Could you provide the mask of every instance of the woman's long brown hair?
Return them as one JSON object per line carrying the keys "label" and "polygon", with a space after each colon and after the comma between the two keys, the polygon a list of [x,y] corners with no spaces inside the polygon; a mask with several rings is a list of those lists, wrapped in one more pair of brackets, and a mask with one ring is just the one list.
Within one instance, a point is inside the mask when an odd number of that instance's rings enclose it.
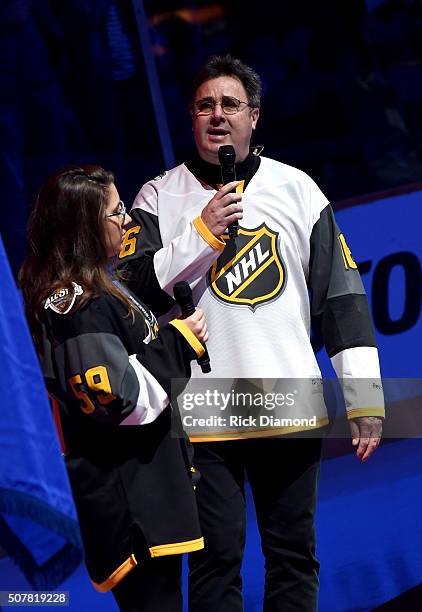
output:
{"label": "woman's long brown hair", "polygon": [[105,218],[110,186],[114,181],[114,175],[98,166],[89,165],[67,167],[50,176],[42,187],[30,215],[28,226],[28,247],[27,254],[19,274],[19,282],[23,292],[27,318],[34,338],[38,343],[43,315],[43,303],[56,290],[63,287],[72,287],[71,283],[76,282],[83,287],[84,292],[77,303],[76,308],[83,306],[90,298],[105,294],[112,294],[126,304],[133,317],[134,308],[127,296],[114,284],[109,272],[109,262],[105,248],[106,240]]}

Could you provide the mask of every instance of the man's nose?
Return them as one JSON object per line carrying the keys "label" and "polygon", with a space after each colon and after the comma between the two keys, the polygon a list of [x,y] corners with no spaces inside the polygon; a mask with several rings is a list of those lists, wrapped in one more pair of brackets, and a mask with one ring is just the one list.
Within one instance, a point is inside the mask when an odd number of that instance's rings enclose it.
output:
{"label": "man's nose", "polygon": [[218,122],[223,118],[225,118],[224,112],[223,111],[222,104],[218,102],[218,103],[215,104],[212,115],[212,119],[218,121]]}

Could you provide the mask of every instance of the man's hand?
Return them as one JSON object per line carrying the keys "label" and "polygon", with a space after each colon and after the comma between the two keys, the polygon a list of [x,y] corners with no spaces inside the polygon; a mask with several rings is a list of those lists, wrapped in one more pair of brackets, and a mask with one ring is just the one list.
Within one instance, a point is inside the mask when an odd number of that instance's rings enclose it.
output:
{"label": "man's hand", "polygon": [[243,207],[239,203],[242,198],[242,194],[234,193],[228,193],[232,190],[236,188],[240,181],[233,181],[223,186],[208,203],[204,208],[201,214],[202,219],[210,231],[217,237],[221,236],[231,223],[242,218]]}
{"label": "man's hand", "polygon": [[356,456],[362,461],[366,461],[379,445],[382,433],[382,421],[384,420],[379,417],[365,417],[353,418],[349,421],[352,439],[352,446],[357,447]]}

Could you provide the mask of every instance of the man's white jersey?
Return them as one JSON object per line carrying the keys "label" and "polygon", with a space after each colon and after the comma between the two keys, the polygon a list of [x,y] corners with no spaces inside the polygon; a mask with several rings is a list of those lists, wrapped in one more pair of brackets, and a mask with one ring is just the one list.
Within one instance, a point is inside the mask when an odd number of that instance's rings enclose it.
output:
{"label": "man's white jersey", "polygon": [[[380,378],[378,360],[365,293],[357,268],[343,235],[338,228],[328,201],[312,179],[303,172],[285,164],[263,157],[257,170],[250,180],[242,197],[243,217],[239,225],[239,235],[234,241],[225,236],[215,237],[201,219],[201,212],[216,192],[214,188],[199,179],[183,164],[146,183],[136,198],[131,213],[134,223],[127,233],[120,257],[129,274],[129,286],[158,314],[164,314],[164,321],[172,319],[180,311],[171,298],[173,285],[180,280],[187,280],[192,287],[195,304],[204,310],[209,328],[208,350],[212,368],[212,378],[320,378],[320,372],[310,340],[311,314],[319,319],[327,351],[339,377]],[[348,405],[351,417],[356,409],[363,416],[384,414],[381,401],[375,407]],[[325,423],[326,413],[322,395],[317,417]],[[207,376],[196,366],[192,376]]]}

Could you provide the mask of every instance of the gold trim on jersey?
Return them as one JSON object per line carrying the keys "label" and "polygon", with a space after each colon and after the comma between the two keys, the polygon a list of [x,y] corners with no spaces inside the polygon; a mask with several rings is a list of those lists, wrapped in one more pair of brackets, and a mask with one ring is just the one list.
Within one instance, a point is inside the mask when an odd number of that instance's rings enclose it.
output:
{"label": "gold trim on jersey", "polygon": [[132,569],[138,565],[138,563],[134,555],[132,553],[104,582],[98,583],[91,581],[95,589],[100,592],[104,593],[110,590],[116,586]]}
{"label": "gold trim on jersey", "polygon": [[225,242],[216,237],[209,229],[201,217],[199,216],[193,220],[193,224],[196,229],[200,235],[213,249],[218,250],[224,250],[225,246]]}
{"label": "gold trim on jersey", "polygon": [[204,354],[205,350],[204,346],[200,342],[193,333],[182,320],[178,319],[173,319],[169,324],[174,326],[184,337],[192,348],[193,348],[196,353],[198,358]]}
{"label": "gold trim on jersey", "polygon": [[[244,190],[245,180],[241,180],[239,184],[237,186],[235,191],[239,194],[243,194]],[[224,186],[222,183],[218,183],[220,184],[217,184],[217,189],[219,190]]]}
{"label": "gold trim on jersey", "polygon": [[254,438],[271,437],[321,428],[329,424],[329,419],[325,417],[318,420],[315,427],[305,427],[295,426],[277,427],[265,429],[255,429],[249,428],[243,431],[236,431],[210,432],[191,435],[189,436],[189,440],[194,443],[222,441],[243,439]]}
{"label": "gold trim on jersey", "polygon": [[[171,543],[153,546],[149,548],[151,558],[178,554],[182,554],[199,550],[204,549],[204,538],[202,537],[197,539],[188,541]],[[95,589],[101,593],[105,593],[113,588],[131,571],[138,565],[135,555],[131,554],[105,581],[98,583],[91,581]]]}
{"label": "gold trim on jersey", "polygon": [[352,408],[347,411],[347,416],[348,420],[359,417],[364,416],[370,417],[371,416],[385,418],[385,412],[384,408],[374,407],[368,407],[366,408]]}
{"label": "gold trim on jersey", "polygon": [[149,548],[150,553],[152,558],[162,556],[180,554],[196,551],[204,548],[204,539],[205,538],[201,537],[197,539],[184,542],[180,542],[154,546]]}

